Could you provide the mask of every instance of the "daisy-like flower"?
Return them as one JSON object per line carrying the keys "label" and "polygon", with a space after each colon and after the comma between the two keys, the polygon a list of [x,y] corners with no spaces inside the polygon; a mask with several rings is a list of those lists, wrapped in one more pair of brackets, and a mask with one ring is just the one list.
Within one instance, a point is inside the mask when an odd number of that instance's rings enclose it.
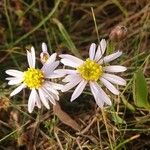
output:
{"label": "daisy-like flower", "polygon": [[89,58],[88,58],[84,61],[74,56],[67,54],[62,54],[59,56],[63,59],[61,59],[61,63],[62,63],[66,66],[74,68],[75,69],[58,69],[56,72],[63,75],[66,74],[66,77],[62,80],[66,83],[62,89],[62,92],[65,92],[71,89],[76,86],[77,86],[74,91],[71,97],[71,101],[74,101],[83,91],[86,85],[89,84],[92,93],[98,106],[102,108],[104,104],[111,105],[111,101],[109,97],[103,90],[101,87],[101,83],[102,84],[107,87],[109,91],[116,95],[120,95],[118,90],[113,84],[121,85],[125,86],[126,85],[126,81],[120,77],[116,75],[112,74],[113,73],[124,72],[126,69],[126,67],[118,65],[113,65],[107,66],[105,65],[114,60],[120,56],[121,56],[122,52],[118,51],[110,55],[103,57],[102,57],[105,52],[106,48],[106,40],[102,39],[96,50],[96,44],[92,43],[89,50]]}
{"label": "daisy-like flower", "polygon": [[62,85],[55,83],[54,83],[47,79],[49,79],[58,77],[58,75],[54,73],[55,68],[59,65],[59,61],[56,61],[56,53],[52,54],[44,64],[42,68],[40,69],[36,69],[35,66],[36,60],[35,55],[35,51],[34,47],[31,47],[31,52],[27,51],[27,58],[29,66],[29,68],[25,71],[24,72],[12,69],[6,70],[6,73],[11,76],[5,79],[10,81],[7,83],[10,85],[15,85],[19,86],[9,95],[12,96],[13,96],[20,92],[21,90],[25,88],[29,88],[31,91],[28,102],[28,110],[30,114],[33,110],[36,105],[39,108],[41,108],[41,101],[47,109],[51,108],[49,106],[49,101],[53,104],[55,105],[55,100],[59,100],[59,94],[57,90],[60,90],[62,86]]}

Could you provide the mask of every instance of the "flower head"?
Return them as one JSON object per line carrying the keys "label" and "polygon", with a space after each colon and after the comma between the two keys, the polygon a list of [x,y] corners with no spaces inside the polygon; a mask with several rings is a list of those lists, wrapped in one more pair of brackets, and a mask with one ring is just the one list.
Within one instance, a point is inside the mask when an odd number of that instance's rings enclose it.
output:
{"label": "flower head", "polygon": [[54,83],[46,79],[56,78],[59,76],[55,73],[54,72],[55,68],[59,65],[59,61],[56,61],[56,53],[52,54],[47,60],[44,64],[42,68],[40,69],[35,68],[36,59],[35,56],[35,52],[34,47],[31,47],[31,52],[27,51],[27,58],[29,66],[29,68],[25,71],[20,71],[12,69],[6,70],[6,73],[13,77],[9,77],[5,79],[9,81],[8,84],[11,85],[18,85],[18,87],[9,95],[12,96],[13,96],[20,92],[21,90],[25,88],[29,88],[31,91],[29,98],[28,105],[28,111],[31,113],[36,105],[39,108],[41,108],[41,101],[47,109],[49,109],[49,101],[53,104],[55,105],[55,100],[59,100],[59,94],[57,90],[60,90],[62,86],[60,84]]}
{"label": "flower head", "polygon": [[66,83],[62,89],[62,92],[65,92],[71,89],[76,86],[77,86],[74,91],[71,97],[71,101],[75,100],[83,91],[86,85],[89,84],[92,93],[95,99],[95,100],[99,107],[103,107],[104,103],[111,105],[111,101],[109,97],[103,90],[101,87],[101,84],[105,85],[108,89],[111,92],[116,95],[120,95],[118,90],[112,83],[119,85],[126,85],[126,81],[120,77],[116,75],[115,75],[111,73],[124,72],[127,68],[119,65],[113,65],[107,66],[108,63],[114,60],[120,56],[121,56],[122,52],[118,51],[110,55],[103,57],[102,57],[105,52],[106,48],[106,40],[102,39],[96,50],[96,44],[94,43],[91,44],[89,52],[89,58],[88,58],[84,61],[74,56],[67,54],[63,54],[59,56],[63,59],[61,59],[61,62],[66,66],[74,68],[75,69],[59,69],[54,73],[58,73],[67,76],[62,80]]}

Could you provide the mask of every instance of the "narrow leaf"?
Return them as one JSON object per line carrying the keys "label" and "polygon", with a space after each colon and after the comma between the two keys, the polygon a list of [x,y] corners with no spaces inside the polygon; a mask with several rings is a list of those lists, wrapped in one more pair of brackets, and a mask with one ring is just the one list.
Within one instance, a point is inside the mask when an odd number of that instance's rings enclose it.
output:
{"label": "narrow leaf", "polygon": [[122,95],[121,97],[122,101],[126,107],[127,108],[131,111],[134,112],[135,111],[135,107],[126,100],[125,96]]}
{"label": "narrow leaf", "polygon": [[120,117],[119,116],[117,113],[112,113],[112,120],[117,124],[125,124],[127,122],[124,120]]}
{"label": "narrow leaf", "polygon": [[150,103],[148,101],[148,90],[145,78],[143,73],[140,69],[139,71],[135,73],[134,77],[133,88],[133,96],[135,104],[139,107],[143,107],[147,109],[150,109]]}

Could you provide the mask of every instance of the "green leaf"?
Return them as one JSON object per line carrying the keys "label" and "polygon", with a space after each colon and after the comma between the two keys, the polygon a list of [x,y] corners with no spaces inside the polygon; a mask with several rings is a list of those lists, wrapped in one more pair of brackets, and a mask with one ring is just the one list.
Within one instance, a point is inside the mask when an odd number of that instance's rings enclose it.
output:
{"label": "green leaf", "polygon": [[122,95],[121,97],[122,101],[126,107],[127,108],[131,111],[134,112],[135,111],[135,107],[127,101],[125,97]]}
{"label": "green leaf", "polygon": [[147,109],[150,109],[150,103],[148,101],[148,90],[145,78],[143,72],[140,70],[137,71],[139,72],[136,72],[134,76],[133,89],[133,96],[135,104],[139,107],[143,107]]}
{"label": "green leaf", "polygon": [[112,120],[117,124],[125,124],[127,122],[124,120],[120,117],[119,116],[117,113],[112,113]]}

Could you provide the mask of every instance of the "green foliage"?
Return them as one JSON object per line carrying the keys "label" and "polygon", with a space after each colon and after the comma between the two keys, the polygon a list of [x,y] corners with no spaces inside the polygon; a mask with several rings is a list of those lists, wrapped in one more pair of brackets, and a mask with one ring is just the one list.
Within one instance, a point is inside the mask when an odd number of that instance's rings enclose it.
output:
{"label": "green foliage", "polygon": [[135,74],[134,76],[133,89],[133,96],[135,104],[139,107],[143,107],[147,109],[150,109],[150,104],[148,100],[148,90],[146,81],[143,73],[142,70],[138,70]]}

